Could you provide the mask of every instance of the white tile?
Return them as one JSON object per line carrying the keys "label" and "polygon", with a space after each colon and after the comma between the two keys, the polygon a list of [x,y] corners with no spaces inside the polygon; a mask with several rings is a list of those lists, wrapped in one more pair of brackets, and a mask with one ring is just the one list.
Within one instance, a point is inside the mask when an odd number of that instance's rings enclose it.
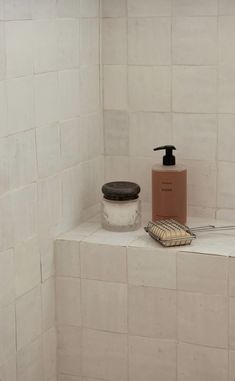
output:
{"label": "white tile", "polygon": [[101,156],[92,160],[85,162],[81,164],[81,176],[82,181],[81,188],[81,197],[83,208],[83,210],[87,208],[100,202],[100,191],[103,184],[104,171],[103,164],[103,157]]}
{"label": "white tile", "polygon": [[219,53],[219,63],[222,65],[234,65],[235,63],[235,55],[233,49],[231,49],[231,45],[233,42],[233,36],[235,32],[235,28],[234,25],[235,21],[235,17],[233,16],[220,16],[219,19],[219,47],[218,45]]}
{"label": "white tile", "polygon": [[144,202],[150,202],[152,195],[152,186],[151,188],[152,180],[152,174],[151,170],[152,166],[156,163],[156,158],[151,157],[137,156],[131,156],[130,159],[130,180],[140,185],[141,189],[141,200]]}
{"label": "white tile", "polygon": [[96,157],[104,152],[103,131],[103,115],[99,112],[95,113],[85,115],[85,114],[80,117],[80,123],[82,138],[81,138],[84,143],[83,147],[80,146],[81,160],[84,161]]}
{"label": "white tile", "polygon": [[[172,118],[169,113],[151,113],[138,112],[130,114],[130,155],[137,156],[156,156],[156,154],[153,150],[155,144],[164,145],[166,141],[171,141],[172,137],[172,133],[171,122]],[[157,138],[157,142],[153,141]]]}
{"label": "white tile", "polygon": [[36,143],[37,153],[38,169],[38,173],[39,177],[45,177],[50,175],[54,175],[60,168],[61,164],[60,159],[60,131],[59,126],[54,126],[50,127],[42,128],[36,130]]}
{"label": "white tile", "polygon": [[80,242],[75,241],[58,239],[55,243],[55,255],[56,277],[80,277]]}
{"label": "white tile", "polygon": [[134,248],[130,247],[127,249],[128,259],[128,283],[135,285],[139,285],[156,287],[163,288],[176,289],[176,255],[171,251],[164,249],[164,251],[160,249],[158,250],[148,250],[145,248]]}
{"label": "white tile", "polygon": [[2,195],[6,193],[9,189],[9,151],[8,153],[9,147],[9,139],[7,138],[0,138],[0,194]]}
{"label": "white tile", "polygon": [[79,63],[79,24],[78,20],[60,19],[57,21],[58,33],[58,68],[61,70],[73,68],[78,67]]}
{"label": "white tile", "polygon": [[6,37],[6,61],[7,59],[6,72],[8,77],[14,77],[26,75],[29,75],[33,73],[33,46],[32,25],[32,21],[14,21],[6,23],[5,31]]}
{"label": "white tile", "polygon": [[21,0],[20,2],[17,0],[3,0],[4,8],[4,19],[7,20],[13,20],[30,19],[32,14],[31,9],[31,4],[30,0]]}
{"label": "white tile", "polygon": [[56,280],[56,313],[57,323],[61,325],[67,325],[80,326],[81,323],[80,286],[80,279],[70,278],[66,278],[58,277]]}
{"label": "white tile", "polygon": [[198,381],[200,378],[200,381],[226,381],[228,374],[228,355],[227,351],[221,349],[196,346],[188,344],[180,343],[178,346],[178,381]]}
{"label": "white tile", "polygon": [[0,307],[6,306],[7,305],[14,301],[15,294],[14,279],[15,274],[14,271],[14,253],[12,249],[0,253]]}
{"label": "white tile", "polygon": [[55,325],[55,281],[53,277],[49,278],[49,279],[42,283],[42,309],[43,329],[44,331],[47,330]]}
{"label": "white tile", "polygon": [[81,374],[81,329],[78,327],[67,326],[58,327],[58,355],[57,359],[58,363],[58,372],[62,374],[71,374],[75,376]]}
{"label": "white tile", "polygon": [[104,110],[125,110],[127,106],[127,70],[125,66],[112,65],[112,66],[105,65],[104,68]]}
{"label": "white tile", "polygon": [[45,228],[43,231],[39,231],[39,242],[40,246],[41,262],[41,274],[42,282],[48,279],[53,276],[54,276],[55,271],[54,264],[54,242],[56,233],[53,230],[53,228],[49,228],[45,223]]}
{"label": "white tile", "polygon": [[102,7],[103,17],[122,17],[126,15],[126,6],[127,0],[102,0]]}
{"label": "white tile", "polygon": [[36,20],[33,22],[34,56],[34,69],[36,73],[40,73],[44,72],[57,70],[58,62],[58,49],[57,26],[56,21],[52,19],[53,20],[47,19],[49,20]]}
{"label": "white tile", "polygon": [[180,112],[205,113],[212,113],[216,111],[216,69],[212,67],[186,66],[173,66],[173,111]]}
{"label": "white tile", "polygon": [[127,23],[125,18],[108,18],[103,20],[102,27],[102,60],[104,64],[127,64]]}
{"label": "white tile", "polygon": [[215,65],[217,61],[217,18],[207,17],[178,17],[173,19],[172,33],[173,39],[172,45],[173,63],[176,64],[182,64],[189,65],[187,64],[200,65]]}
{"label": "white tile", "polygon": [[24,186],[33,182],[36,178],[36,174],[37,170],[36,165],[36,156],[35,133],[33,129],[29,131],[23,132],[13,135],[8,138],[9,165],[9,184],[11,189],[20,188],[18,187]]}
{"label": "white tile", "polygon": [[235,163],[231,162],[219,162],[218,167],[218,190],[217,201],[218,207],[225,208],[234,208],[235,201],[234,194],[234,173]]}
{"label": "white tile", "polygon": [[52,328],[48,330],[43,334],[43,367],[45,380],[56,380],[57,370],[57,340],[56,333],[57,333],[55,328]]}
{"label": "white tile", "polygon": [[145,18],[130,18],[128,22],[128,63],[138,65],[169,65],[171,62],[171,22],[170,18],[165,18],[161,17],[155,18]]}
{"label": "white tile", "polygon": [[191,114],[186,114],[175,113],[173,116],[173,141],[177,149],[177,159],[202,160],[216,160],[217,138],[217,120],[215,115]]}
{"label": "white tile", "polygon": [[235,297],[235,258],[229,258],[229,295],[233,297]]}
{"label": "white tile", "polygon": [[124,247],[120,247],[108,245],[98,245],[86,242],[81,242],[80,246],[81,254],[81,274],[82,278],[92,279],[115,282],[121,282],[125,283],[127,279],[126,256],[126,250]]}
{"label": "white tile", "polygon": [[235,161],[235,156],[233,148],[233,140],[234,130],[233,126],[235,121],[235,116],[231,114],[229,115],[225,115],[221,114],[218,118],[218,158],[219,160],[228,161]]}
{"label": "white tile", "polygon": [[128,181],[129,177],[129,157],[127,156],[107,156],[106,154],[105,159],[105,180],[106,182],[113,181]]}
{"label": "white tile", "polygon": [[24,346],[21,350],[17,352],[17,380],[22,381],[31,381],[29,380],[41,381],[43,376],[43,364],[42,359],[43,351],[41,337]]}
{"label": "white tile", "polygon": [[129,379],[131,381],[140,381],[144,380],[149,381],[155,380],[174,381],[176,380],[176,343],[170,341],[139,337],[131,336],[129,339],[129,362],[130,360]]}
{"label": "white tile", "polygon": [[176,16],[216,16],[217,14],[217,0],[199,0],[196,2],[193,0],[173,0],[173,15]]}
{"label": "white tile", "polygon": [[77,18],[79,15],[79,1],[77,0],[58,0],[57,2],[58,16],[64,18],[70,17],[73,18]]}
{"label": "white tile", "polygon": [[[5,26],[3,22],[0,22],[0,55],[1,53],[0,62],[0,79],[4,79],[5,78],[6,68],[6,45],[5,30]],[[1,9],[0,11],[1,13]]]}
{"label": "white tile", "polygon": [[129,286],[129,333],[132,335],[145,336],[166,339],[176,339],[176,292],[173,290],[166,290],[157,288],[138,286]]}
{"label": "white tile", "polygon": [[29,76],[30,77],[24,77],[13,79],[7,81],[7,91],[8,113],[8,130],[10,134],[15,133],[29,129],[34,128],[34,90],[33,77]]}
{"label": "white tile", "polygon": [[233,0],[219,0],[219,8],[218,10],[220,15],[226,15],[230,16],[231,15],[235,15],[235,1]]}
{"label": "white tile", "polygon": [[35,19],[41,19],[54,17],[56,14],[56,0],[33,0],[32,5],[32,17]]}
{"label": "white tile", "polygon": [[63,168],[67,168],[80,162],[82,158],[81,157],[81,151],[80,147],[82,140],[84,145],[86,143],[82,139],[82,134],[80,121],[77,117],[77,119],[73,119],[60,123],[61,150],[61,162]]}
{"label": "white tile", "polygon": [[12,354],[16,352],[16,340],[15,336],[16,332],[15,323],[15,307],[14,303],[2,308],[0,310],[0,335],[1,339],[0,352],[0,364],[2,364],[7,361],[7,360]]}
{"label": "white tile", "polygon": [[227,298],[219,295],[211,295],[192,293],[180,292],[178,295],[178,330],[179,340],[182,341],[200,345],[204,345],[222,348],[226,348],[228,345],[228,335]]}
{"label": "white tile", "polygon": [[13,208],[12,206],[13,211],[14,237],[15,242],[21,242],[30,238],[35,235],[36,231],[36,221],[37,217],[36,206],[36,199],[37,195],[36,188],[36,184],[31,185],[26,187],[19,190],[13,192],[12,196]]}
{"label": "white tile", "polygon": [[127,332],[127,285],[116,283],[106,282],[91,280],[82,280],[82,304],[83,324],[85,327],[107,331],[124,333]]}
{"label": "white tile", "polygon": [[4,137],[8,135],[8,131],[7,114],[7,96],[6,85],[6,81],[0,81],[0,126],[1,124],[0,135],[2,137]]}
{"label": "white tile", "polygon": [[11,247],[13,247],[14,236],[13,221],[13,210],[12,197],[11,193],[7,193],[7,194],[1,197],[0,198],[0,228],[2,232],[1,236],[0,237],[0,250],[2,251],[7,249]]}
{"label": "white tile", "polygon": [[83,375],[87,377],[91,377],[105,379],[112,381],[127,381],[128,377],[127,372],[127,339],[126,335],[95,331],[91,330],[83,330],[83,352],[82,356],[83,370]]}
{"label": "white tile", "polygon": [[12,354],[10,358],[2,365],[0,367],[0,376],[2,380],[3,381],[16,381],[16,358],[15,354]]}
{"label": "white tile", "polygon": [[83,17],[98,17],[99,15],[99,0],[80,0],[80,16]]}
{"label": "white tile", "polygon": [[184,163],[187,168],[188,188],[188,201],[190,205],[208,207],[216,207],[216,165],[214,161],[187,160]]}
{"label": "white tile", "polygon": [[79,114],[80,103],[79,98],[79,70],[68,70],[59,72],[59,99],[60,119],[64,120],[73,118],[78,116]]}
{"label": "white tile", "polygon": [[39,250],[38,239],[35,237],[27,241],[19,243],[15,247],[14,261],[15,269],[15,280],[16,296],[18,297],[26,293],[34,288],[39,285],[41,280],[40,263],[40,255]]}
{"label": "white tile", "polygon": [[34,79],[35,79],[34,85],[35,87],[35,121],[36,127],[45,127],[50,126],[56,122],[59,118],[58,95],[58,73],[46,73],[44,74],[35,75]]}
{"label": "white tile", "polygon": [[80,108],[81,114],[85,114],[99,111],[100,103],[100,88],[99,65],[90,65],[88,66],[80,66]]}
{"label": "white tile", "polygon": [[188,253],[177,253],[177,288],[181,290],[190,291],[213,294],[223,295],[227,295],[227,273],[228,263],[227,258],[216,256],[201,255]]}
{"label": "white tile", "polygon": [[28,344],[39,335],[41,334],[42,328],[42,320],[41,297],[41,289],[39,285],[38,287],[34,289],[28,293],[18,298],[16,302],[16,316],[17,338],[17,349],[19,350],[23,347]]}
{"label": "white tile", "polygon": [[218,108],[219,112],[224,113],[234,113],[235,107],[235,92],[234,88],[235,80],[235,67],[230,65],[231,66],[227,66],[223,65],[224,66],[219,66],[218,73]]}
{"label": "white tile", "polygon": [[128,12],[129,16],[134,17],[159,16],[170,16],[171,14],[171,1],[169,0],[148,0],[144,2],[141,0],[128,0]]}
{"label": "white tile", "polygon": [[229,298],[229,348],[234,350],[235,348],[235,312],[235,298]]}
{"label": "white tile", "polygon": [[104,111],[104,128],[105,150],[105,154],[113,156],[118,155],[125,156],[123,155],[128,155],[129,151],[129,116],[127,112],[123,111]]}
{"label": "white tile", "polygon": [[100,60],[100,53],[99,49],[100,35],[99,37],[100,29],[98,19],[90,18],[80,19],[80,64],[83,65],[94,65],[94,64],[98,65]]}
{"label": "white tile", "polygon": [[94,380],[85,378],[81,379],[81,377],[77,376],[79,377],[66,375],[62,375],[60,376],[59,377],[59,381],[96,381]]}
{"label": "white tile", "polygon": [[130,105],[131,110],[136,111],[150,111],[165,112],[170,111],[170,93],[171,75],[170,68],[162,66],[163,67],[130,66],[128,74],[129,99]]}
{"label": "white tile", "polygon": [[229,381],[234,381],[235,369],[235,351],[229,351]]}

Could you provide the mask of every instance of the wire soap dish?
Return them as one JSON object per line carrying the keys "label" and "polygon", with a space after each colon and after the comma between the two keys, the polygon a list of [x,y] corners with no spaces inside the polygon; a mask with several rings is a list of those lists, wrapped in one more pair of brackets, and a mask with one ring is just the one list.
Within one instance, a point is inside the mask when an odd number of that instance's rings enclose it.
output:
{"label": "wire soap dish", "polygon": [[191,244],[193,239],[197,238],[195,232],[218,231],[235,229],[235,225],[227,226],[223,226],[217,227],[213,225],[202,226],[193,228],[189,228],[189,227],[178,222],[172,219],[166,220],[161,220],[154,222],[150,221],[145,229],[145,230],[151,237],[157,241],[162,245],[166,247],[189,245]]}

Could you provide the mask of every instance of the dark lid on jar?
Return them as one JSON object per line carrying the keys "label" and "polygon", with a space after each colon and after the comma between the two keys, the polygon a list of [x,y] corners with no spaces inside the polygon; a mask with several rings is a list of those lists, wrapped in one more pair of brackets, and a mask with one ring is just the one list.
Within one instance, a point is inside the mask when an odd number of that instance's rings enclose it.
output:
{"label": "dark lid on jar", "polygon": [[139,185],[135,183],[131,182],[123,181],[117,181],[115,182],[110,182],[103,185],[102,190],[105,199],[109,200],[124,201],[137,199],[141,189]]}

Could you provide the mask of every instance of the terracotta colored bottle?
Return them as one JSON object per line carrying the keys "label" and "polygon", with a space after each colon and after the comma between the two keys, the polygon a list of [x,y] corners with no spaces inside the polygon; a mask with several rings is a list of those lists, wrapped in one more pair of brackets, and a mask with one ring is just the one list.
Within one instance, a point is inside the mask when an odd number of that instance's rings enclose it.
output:
{"label": "terracotta colored bottle", "polygon": [[173,152],[176,148],[170,145],[154,148],[155,151],[160,150],[165,150],[165,154],[163,157],[163,164],[153,166],[152,171],[152,220],[155,221],[161,219],[167,219],[172,218],[185,225],[187,218],[187,171],[184,166],[176,164],[175,157]]}

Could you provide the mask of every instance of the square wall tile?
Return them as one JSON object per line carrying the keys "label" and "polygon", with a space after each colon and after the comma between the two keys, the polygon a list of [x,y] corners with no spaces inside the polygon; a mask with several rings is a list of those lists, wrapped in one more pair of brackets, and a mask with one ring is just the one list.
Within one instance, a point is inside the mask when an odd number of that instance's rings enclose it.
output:
{"label": "square wall tile", "polygon": [[229,295],[233,297],[235,297],[235,258],[229,258]]}
{"label": "square wall tile", "polygon": [[10,187],[9,182],[10,173],[9,152],[9,138],[5,137],[6,138],[0,138],[0,195],[4,195],[5,193],[9,191]]}
{"label": "square wall tile", "polygon": [[228,259],[225,257],[187,253],[177,253],[177,287],[179,290],[192,291],[211,294],[227,295],[227,287],[228,265]]}
{"label": "square wall tile", "polygon": [[15,247],[14,261],[15,267],[15,281],[16,295],[17,297],[21,296],[39,285],[41,280],[40,263],[40,255],[38,241],[37,236],[27,241],[18,243]]}
{"label": "square wall tile", "polygon": [[0,81],[0,122],[1,126],[0,135],[1,137],[5,137],[9,134],[8,129],[9,131],[7,120],[7,116],[8,112],[7,107],[7,90],[6,81]]}
{"label": "square wall tile", "polygon": [[229,298],[229,348],[234,350],[235,348],[235,298]]}
{"label": "square wall tile", "polygon": [[173,64],[198,65],[215,65],[217,62],[217,17],[178,17],[173,19],[172,33],[173,39]]}
{"label": "square wall tile", "polygon": [[218,8],[219,15],[226,15],[230,16],[231,15],[235,15],[235,4],[234,0],[219,0],[219,10]]}
{"label": "square wall tile", "polygon": [[199,381],[197,380],[204,381],[226,381],[228,376],[228,353],[226,350],[214,348],[210,348],[181,343],[179,343],[178,348],[178,380],[181,381]]}
{"label": "square wall tile", "polygon": [[60,70],[74,68],[78,67],[79,63],[79,24],[78,20],[74,19],[60,19],[57,21],[58,35],[58,67]]}
{"label": "square wall tile", "polygon": [[16,357],[14,353],[8,358],[8,359],[5,363],[0,366],[0,377],[3,379],[1,380],[12,381],[16,381]]}
{"label": "square wall tile", "polygon": [[57,358],[58,364],[58,370],[59,374],[70,374],[76,376],[81,374],[81,330],[79,327],[65,326],[59,326],[57,334],[58,340]]}
{"label": "square wall tile", "polygon": [[0,362],[1,364],[5,363],[10,356],[14,353],[16,352],[16,339],[15,334],[16,336],[15,319],[15,305],[13,304],[8,305],[8,306],[0,308],[0,335],[1,339],[0,352]]}
{"label": "square wall tile", "polygon": [[129,116],[127,112],[123,111],[104,111],[104,130],[105,150],[105,154],[112,156],[119,155],[123,156],[128,155],[129,151]]}
{"label": "square wall tile", "polygon": [[125,110],[127,106],[127,70],[125,66],[120,66],[114,65],[110,66],[106,65],[104,67],[104,85],[103,83],[104,89],[104,110]]}
{"label": "square wall tile", "polygon": [[86,135],[82,128],[82,126],[79,118],[74,118],[76,119],[72,119],[60,123],[61,155],[61,163],[63,168],[67,168],[77,164],[82,161],[81,144],[81,140],[84,145],[86,150],[87,148],[86,139]]}
{"label": "square wall tile", "polygon": [[141,0],[127,0],[128,2],[128,13],[129,17],[144,17],[151,16],[149,17],[156,16],[170,16],[171,14],[171,1],[169,0],[147,0],[144,2]]}
{"label": "square wall tile", "polygon": [[228,310],[228,301],[226,297],[217,295],[208,295],[193,293],[179,292],[178,297],[178,334],[179,340],[195,344],[210,346],[221,348],[227,348],[228,344],[228,316],[227,318]]}
{"label": "square wall tile", "polygon": [[80,0],[80,16],[83,17],[99,17],[99,8],[100,8],[99,4],[99,0]]}
{"label": "square wall tile", "polygon": [[13,247],[14,238],[13,217],[13,209],[12,198],[12,194],[8,192],[7,194],[1,197],[0,198],[0,227],[2,232],[2,236],[0,236],[0,250],[3,251],[5,250]]}
{"label": "square wall tile", "polygon": [[43,74],[35,75],[34,80],[35,102],[35,121],[36,127],[45,127],[50,126],[57,122],[59,118],[58,95],[58,73],[47,73]]}
{"label": "square wall tile", "polygon": [[63,240],[55,240],[55,255],[56,277],[80,277],[80,242]]}
{"label": "square wall tile", "polygon": [[234,381],[235,373],[235,351],[229,351],[229,381]]}
{"label": "square wall tile", "polygon": [[60,132],[59,127],[55,125],[55,126],[38,129],[36,131],[36,141],[37,153],[38,169],[38,173],[39,177],[46,177],[55,174],[60,168],[61,163],[60,160]]}
{"label": "square wall tile", "polygon": [[105,159],[105,181],[107,182],[112,181],[116,181],[120,180],[121,181],[128,181],[129,177],[129,157],[127,156],[107,156],[106,154]]}
{"label": "square wall tile", "polygon": [[57,369],[57,333],[55,328],[53,327],[45,332],[42,337],[43,341],[43,364],[44,376],[46,380],[52,380],[56,381]]}
{"label": "square wall tile", "polygon": [[6,71],[8,77],[14,77],[33,74],[33,49],[32,26],[32,21],[13,21],[11,22],[7,22],[5,26],[6,44],[6,58],[7,62]]}
{"label": "square wall tile", "polygon": [[218,67],[218,111],[222,113],[234,113],[235,111],[235,66],[227,66],[223,65]]}
{"label": "square wall tile", "polygon": [[43,360],[42,362],[43,351],[42,342],[41,337],[23,347],[21,350],[17,352],[17,380],[22,381],[28,381],[32,380],[39,381],[43,378]]}
{"label": "square wall tile", "polygon": [[177,148],[178,152],[177,156],[179,159],[200,160],[216,160],[217,138],[217,122],[216,115],[190,114],[173,113],[173,141]]}
{"label": "square wall tile", "polygon": [[126,16],[126,14],[127,0],[102,0],[102,11],[103,17],[122,17]]}
{"label": "square wall tile", "polygon": [[129,380],[132,381],[143,381],[141,380],[150,381],[155,380],[174,381],[176,380],[176,343],[172,341],[162,340],[155,340],[157,339],[130,336],[129,341],[129,359],[130,363],[129,374]]}
{"label": "square wall tile", "polygon": [[42,309],[43,327],[43,331],[45,331],[55,326],[55,281],[54,277],[52,277],[43,282],[42,285]]}
{"label": "square wall tile", "polygon": [[129,247],[127,250],[128,260],[128,283],[130,284],[148,286],[163,288],[176,289],[176,254],[171,251],[165,250],[148,250],[145,248],[133,248]]}
{"label": "square wall tile", "polygon": [[218,118],[218,159],[224,161],[235,162],[235,153],[233,149],[233,143],[235,136],[234,126],[235,120],[235,115],[229,114],[231,115],[220,114]]}
{"label": "square wall tile", "polygon": [[90,65],[88,66],[80,66],[80,94],[81,92],[80,100],[80,110],[82,114],[86,114],[94,112],[98,112],[100,107],[100,88],[99,65]]}
{"label": "square wall tile", "polygon": [[166,141],[172,141],[172,118],[170,113],[164,113],[142,112],[135,112],[130,114],[130,156],[143,156],[147,157],[152,156],[156,157],[156,153],[153,150],[156,139],[157,139],[156,144],[160,145],[164,145]]}
{"label": "square wall tile", "polygon": [[170,86],[171,88],[171,75],[170,68],[162,66],[157,67],[139,66],[129,66],[128,79],[128,85],[130,108],[134,111],[150,111],[165,112],[170,111],[171,101]]}
{"label": "square wall tile", "polygon": [[83,349],[82,357],[83,371],[83,376],[105,379],[112,381],[128,381],[127,354],[128,350],[127,343],[127,336],[122,334],[117,334],[84,329],[83,334],[83,343],[82,341]]}
{"label": "square wall tile", "polygon": [[83,321],[83,325],[88,328],[99,329],[99,330],[117,332],[123,333],[127,332],[127,285],[117,283],[89,280],[82,280],[82,301]]}
{"label": "square wall tile", "polygon": [[166,290],[157,288],[145,287],[129,286],[129,332],[131,335],[148,336],[153,338],[176,339],[176,292],[173,290]]}
{"label": "square wall tile", "polygon": [[17,350],[19,350],[23,347],[28,344],[34,339],[41,334],[42,330],[42,319],[41,296],[41,287],[39,286],[34,289],[28,293],[18,298],[16,302],[16,317],[17,339]]}
{"label": "square wall tile", "polygon": [[205,113],[216,113],[216,69],[212,67],[186,66],[173,66],[173,94],[172,92],[173,99],[173,111],[178,112]]}
{"label": "square wall tile", "polygon": [[34,128],[34,88],[33,77],[29,76],[28,77],[24,77],[12,79],[7,81],[7,91],[8,113],[8,132],[11,134],[30,129]]}
{"label": "square wall tile", "polygon": [[77,18],[79,15],[79,1],[75,0],[57,0],[57,8],[58,16],[64,18]]}
{"label": "square wall tile", "polygon": [[224,162],[220,161],[218,167],[218,184],[217,203],[218,207],[225,208],[234,208],[235,202],[235,198],[234,194],[235,186],[234,182],[235,178],[234,170],[235,168],[235,163],[233,162]]}
{"label": "square wall tile", "polygon": [[80,65],[98,65],[100,61],[100,53],[99,49],[100,35],[100,28],[98,19],[92,18],[85,18],[80,20]]}
{"label": "square wall tile", "polygon": [[102,26],[102,60],[104,64],[114,64],[118,65],[127,63],[127,20],[124,18],[107,18],[103,19]]}
{"label": "square wall tile", "polygon": [[193,0],[173,0],[173,15],[176,16],[216,16],[217,14],[217,0],[199,0],[196,2]]}
{"label": "square wall tile", "polygon": [[126,248],[122,247],[107,245],[98,245],[87,242],[81,242],[80,246],[81,254],[81,274],[82,278],[107,281],[114,282],[121,282],[125,283],[127,279],[126,252]]}
{"label": "square wall tile", "polygon": [[19,2],[15,0],[3,0],[4,18],[6,20],[15,20],[30,19],[32,16],[31,8],[31,4],[30,0],[22,0]]}
{"label": "square wall tile", "polygon": [[79,94],[79,70],[73,69],[75,70],[67,70],[59,72],[59,102],[60,118],[61,120],[70,119],[78,116],[79,114],[80,103]]}
{"label": "square wall tile", "polygon": [[235,63],[235,54],[231,46],[233,42],[233,36],[235,32],[235,17],[233,16],[220,16],[218,20],[219,20],[219,63],[222,65],[234,65]]}
{"label": "square wall tile", "polygon": [[77,376],[62,375],[60,376],[59,377],[59,381],[94,381],[94,379],[83,378],[82,377],[82,380],[80,376],[75,377]]}
{"label": "square wall tile", "polygon": [[[6,70],[6,39],[5,26],[4,22],[0,22],[0,55],[1,53],[0,60],[0,78],[1,80],[5,78]],[[0,10],[0,15],[1,13],[1,9]],[[0,17],[1,19],[1,15]],[[0,6],[1,7],[1,4]]]}
{"label": "square wall tile", "polygon": [[171,19],[167,17],[167,18],[160,17],[156,18],[145,18],[129,18],[128,23],[128,63],[136,65],[170,65],[171,61]]}
{"label": "square wall tile", "polygon": [[152,194],[151,187],[152,177],[150,168],[156,163],[156,159],[152,157],[137,156],[133,156],[131,157],[130,158],[129,169],[130,177],[131,181],[135,182],[139,184],[141,188],[141,198],[143,202],[147,202],[150,203],[151,201]]}
{"label": "square wall tile", "polygon": [[14,269],[14,253],[12,249],[0,253],[0,308],[10,304],[10,303],[14,301],[15,296],[14,279],[15,274]]}
{"label": "square wall tile", "polygon": [[56,317],[58,325],[64,325],[81,326],[81,316],[80,287],[80,279],[70,278],[66,278],[58,277],[56,280]]}
{"label": "square wall tile", "polygon": [[52,19],[46,20],[35,20],[33,23],[33,33],[34,55],[34,69],[36,73],[40,73],[49,71],[53,71],[57,70],[58,64],[58,49],[57,26],[56,21]]}
{"label": "square wall tile", "polygon": [[57,12],[56,11],[56,0],[33,0],[32,3],[32,15],[33,19],[43,19],[48,18],[55,17]]}

